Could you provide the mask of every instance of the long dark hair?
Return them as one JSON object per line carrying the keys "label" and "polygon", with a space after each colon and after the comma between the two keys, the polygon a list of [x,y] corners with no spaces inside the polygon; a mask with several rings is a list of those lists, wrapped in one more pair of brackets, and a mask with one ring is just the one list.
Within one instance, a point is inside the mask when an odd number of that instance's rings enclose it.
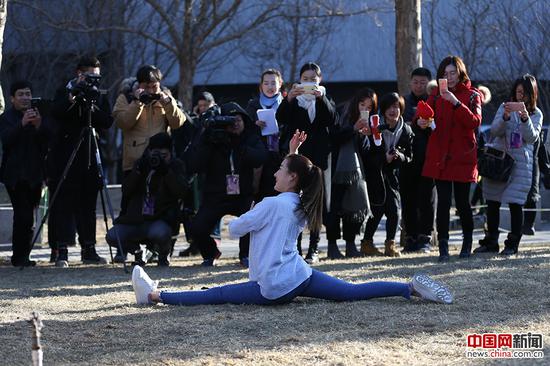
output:
{"label": "long dark hair", "polygon": [[511,100],[518,102],[516,99],[516,90],[519,85],[522,85],[524,93],[524,96],[527,96],[528,102],[524,104],[526,104],[526,108],[529,113],[532,114],[534,113],[536,107],[538,96],[538,91],[537,82],[534,76],[529,74],[525,74],[520,78],[516,79],[513,85],[511,92]]}
{"label": "long dark hair", "polygon": [[307,157],[296,154],[291,154],[286,157],[287,163],[287,170],[291,173],[295,173],[298,178],[297,191],[301,192],[300,199],[300,208],[306,215],[309,231],[320,231],[322,224],[324,190],[322,170],[311,162]]}
{"label": "long dark hair", "polygon": [[372,99],[372,110],[368,113],[373,114],[377,114],[378,110],[378,100],[377,95],[373,89],[367,87],[359,90],[355,95],[349,102],[347,109],[349,117],[349,123],[353,124],[359,119],[360,115],[359,107],[359,103],[368,98]]}
{"label": "long dark hair", "polygon": [[439,79],[444,78],[445,68],[449,65],[454,65],[456,68],[459,75],[459,82],[464,83],[470,80],[469,75],[468,77],[467,69],[465,64],[461,58],[457,56],[446,56],[441,62],[438,68],[437,73],[437,78]]}

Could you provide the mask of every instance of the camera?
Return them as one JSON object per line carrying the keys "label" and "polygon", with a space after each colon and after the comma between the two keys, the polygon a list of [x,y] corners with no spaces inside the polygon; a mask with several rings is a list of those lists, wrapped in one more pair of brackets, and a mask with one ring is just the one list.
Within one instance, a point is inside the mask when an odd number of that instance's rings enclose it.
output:
{"label": "camera", "polygon": [[142,93],[141,93],[139,97],[139,101],[144,104],[148,104],[161,99],[161,95],[157,93],[158,94],[152,94],[144,92]]}
{"label": "camera", "polygon": [[161,164],[163,160],[163,158],[159,152],[154,152],[150,154],[149,158],[149,162],[151,169],[157,169]]}
{"label": "camera", "polygon": [[99,90],[99,86],[101,79],[101,75],[92,73],[88,73],[84,75],[84,80],[77,83],[71,88],[70,93],[74,96],[77,101],[95,102],[104,91]]}
{"label": "camera", "polygon": [[219,106],[215,105],[206,111],[201,114],[200,119],[202,123],[206,128],[216,130],[221,130],[225,131],[225,127],[233,125],[238,119],[234,116],[225,116],[221,115],[221,110]]}
{"label": "camera", "polygon": [[200,115],[200,120],[201,124],[205,127],[206,131],[207,138],[211,144],[227,144],[229,140],[230,136],[226,131],[226,127],[231,126],[237,121],[237,117],[233,116],[225,116],[221,115],[221,110],[219,106],[215,105]]}

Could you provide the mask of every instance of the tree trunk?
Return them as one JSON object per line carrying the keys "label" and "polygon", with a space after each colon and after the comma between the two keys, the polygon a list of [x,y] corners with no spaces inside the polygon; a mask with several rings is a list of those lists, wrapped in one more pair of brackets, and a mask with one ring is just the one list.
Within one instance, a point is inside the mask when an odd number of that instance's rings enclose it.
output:
{"label": "tree trunk", "polygon": [[409,89],[410,74],[414,68],[422,67],[422,46],[421,13],[421,0],[395,0],[396,26],[396,31],[395,42],[397,81],[399,94],[403,95],[407,93]]}
{"label": "tree trunk", "polygon": [[[2,62],[3,44],[3,40],[4,32],[7,16],[7,0],[0,0],[0,68]],[[0,84],[0,114],[4,112],[5,108],[5,102],[4,100],[2,87]]]}
{"label": "tree trunk", "polygon": [[178,93],[177,97],[183,104],[185,110],[192,110],[193,106],[193,77],[195,73],[195,66],[193,60],[188,60],[185,58],[179,60],[179,72]]}

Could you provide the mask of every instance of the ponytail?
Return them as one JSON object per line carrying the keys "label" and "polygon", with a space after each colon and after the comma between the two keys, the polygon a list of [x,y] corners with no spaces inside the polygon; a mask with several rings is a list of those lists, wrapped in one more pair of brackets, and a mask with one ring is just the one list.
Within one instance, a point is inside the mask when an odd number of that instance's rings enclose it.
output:
{"label": "ponytail", "polygon": [[305,215],[308,223],[308,229],[311,231],[320,231],[322,224],[324,192],[323,175],[322,170],[318,167],[312,164],[309,159],[301,155],[291,154],[286,157],[287,161],[287,169],[291,172],[296,173],[298,177],[298,190],[301,192],[300,197],[300,208]]}

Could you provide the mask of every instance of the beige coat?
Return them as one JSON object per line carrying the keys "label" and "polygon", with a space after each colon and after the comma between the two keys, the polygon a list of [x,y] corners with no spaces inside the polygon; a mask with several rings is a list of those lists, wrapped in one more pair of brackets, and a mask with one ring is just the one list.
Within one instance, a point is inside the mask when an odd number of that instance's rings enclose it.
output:
{"label": "beige coat", "polygon": [[168,127],[172,130],[180,127],[186,120],[185,114],[179,109],[173,97],[168,104],[164,105],[159,101],[146,105],[136,100],[128,103],[126,96],[124,94],[120,94],[116,101],[113,111],[113,115],[116,126],[122,130],[123,138],[123,171],[131,170],[136,160],[139,159],[145,150],[151,137],[158,133],[167,131]]}

